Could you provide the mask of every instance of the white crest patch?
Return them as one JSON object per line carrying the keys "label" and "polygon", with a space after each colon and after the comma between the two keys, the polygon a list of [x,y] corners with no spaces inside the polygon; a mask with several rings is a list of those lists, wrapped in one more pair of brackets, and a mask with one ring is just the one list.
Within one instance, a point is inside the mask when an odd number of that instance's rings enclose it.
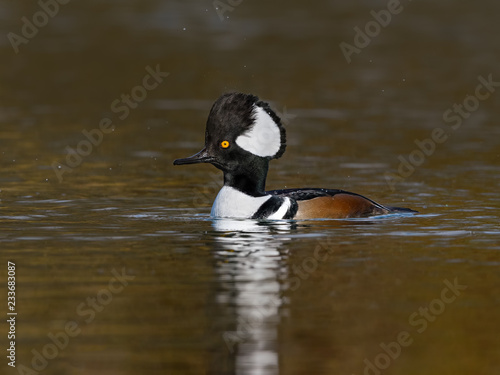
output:
{"label": "white crest patch", "polygon": [[245,150],[255,155],[262,157],[271,157],[277,154],[281,146],[281,136],[279,126],[274,121],[269,114],[265,112],[260,106],[254,106],[255,121],[252,128],[241,135],[236,140],[236,144]]}

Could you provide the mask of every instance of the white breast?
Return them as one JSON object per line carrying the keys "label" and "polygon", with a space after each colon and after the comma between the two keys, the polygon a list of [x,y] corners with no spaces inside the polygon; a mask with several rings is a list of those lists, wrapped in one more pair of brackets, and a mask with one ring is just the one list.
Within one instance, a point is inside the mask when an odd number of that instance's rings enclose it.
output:
{"label": "white breast", "polygon": [[223,186],[219,192],[212,207],[211,214],[212,217],[239,218],[251,218],[257,211],[262,204],[272,197],[270,195],[259,197],[253,197],[241,192],[238,190],[228,186]]}

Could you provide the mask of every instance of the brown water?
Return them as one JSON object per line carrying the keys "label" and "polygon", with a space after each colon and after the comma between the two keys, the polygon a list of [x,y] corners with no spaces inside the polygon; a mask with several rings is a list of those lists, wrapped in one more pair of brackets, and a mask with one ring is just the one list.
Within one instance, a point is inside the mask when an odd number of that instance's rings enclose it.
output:
{"label": "brown water", "polygon": [[[1,362],[2,373],[96,374],[500,374],[500,197],[500,93],[495,83],[476,89],[484,80],[500,81],[499,2],[405,1],[395,9],[385,29],[370,23],[371,41],[346,61],[338,44],[344,42],[354,45],[355,27],[363,28],[374,17],[369,13],[387,8],[387,1],[240,3],[220,19],[211,1],[123,1],[68,2],[16,52],[5,36],[0,47],[0,192],[1,294],[7,298],[7,260],[16,263],[16,370]],[[384,204],[411,207],[421,212],[415,216],[352,220],[265,223],[210,220],[209,211],[222,179],[213,166],[172,167],[173,159],[191,155],[202,147],[206,116],[213,100],[229,89],[253,93],[270,102],[283,117],[288,131],[288,148],[283,158],[272,163],[267,188],[306,187],[340,188],[363,194]],[[2,34],[22,34],[23,16],[32,19],[40,5],[8,2],[0,12]],[[7,301],[3,300],[0,342],[5,353],[8,348]],[[448,111],[463,102],[462,118]],[[133,95],[129,105],[122,102],[122,94]],[[95,144],[89,143],[83,132],[89,132]]]}

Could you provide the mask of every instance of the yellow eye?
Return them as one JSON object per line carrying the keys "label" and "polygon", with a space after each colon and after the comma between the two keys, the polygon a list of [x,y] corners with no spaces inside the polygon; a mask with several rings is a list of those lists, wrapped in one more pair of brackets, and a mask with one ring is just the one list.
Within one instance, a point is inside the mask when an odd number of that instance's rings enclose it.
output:
{"label": "yellow eye", "polygon": [[227,141],[222,141],[221,143],[221,147],[224,148],[228,148],[229,146],[229,142]]}

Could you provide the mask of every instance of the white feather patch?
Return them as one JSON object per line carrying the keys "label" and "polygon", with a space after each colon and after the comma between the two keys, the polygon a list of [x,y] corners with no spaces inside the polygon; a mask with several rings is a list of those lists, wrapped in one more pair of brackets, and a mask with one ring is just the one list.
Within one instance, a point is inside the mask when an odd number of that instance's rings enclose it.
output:
{"label": "white feather patch", "polygon": [[272,220],[276,219],[283,219],[284,215],[285,216],[289,209],[291,205],[291,201],[289,198],[285,198],[285,200],[278,210],[267,218]]}
{"label": "white feather patch", "polygon": [[255,155],[262,157],[272,157],[278,152],[281,146],[281,136],[279,126],[274,121],[269,114],[265,112],[260,106],[254,106],[255,121],[251,129],[239,136],[236,140],[236,144],[245,150]]}
{"label": "white feather patch", "polygon": [[251,218],[257,211],[264,202],[271,198],[271,195],[267,195],[262,197],[252,197],[234,188],[227,186],[223,186],[216,198],[212,207],[211,213],[211,217],[237,218]]}

